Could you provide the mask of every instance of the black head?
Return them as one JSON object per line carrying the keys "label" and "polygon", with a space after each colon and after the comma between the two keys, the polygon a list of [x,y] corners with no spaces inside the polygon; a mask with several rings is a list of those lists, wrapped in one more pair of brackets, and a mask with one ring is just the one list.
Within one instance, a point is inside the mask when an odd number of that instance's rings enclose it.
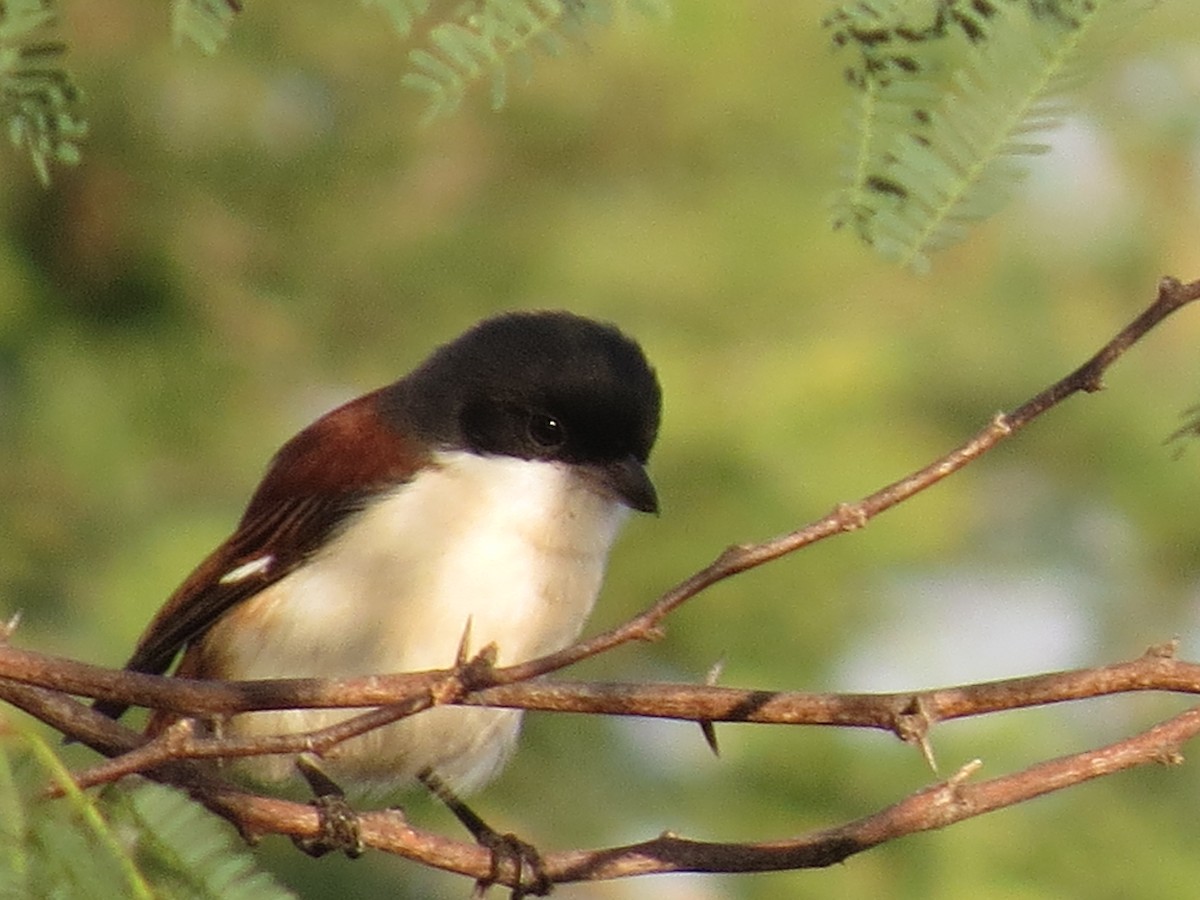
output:
{"label": "black head", "polygon": [[613,327],[565,312],[519,312],[487,319],[432,354],[422,365],[388,392],[386,403],[435,445],[478,453],[581,464],[600,474],[600,482],[632,508],[653,512],[658,506],[644,468],[658,430],[661,396],[657,379],[638,345]]}

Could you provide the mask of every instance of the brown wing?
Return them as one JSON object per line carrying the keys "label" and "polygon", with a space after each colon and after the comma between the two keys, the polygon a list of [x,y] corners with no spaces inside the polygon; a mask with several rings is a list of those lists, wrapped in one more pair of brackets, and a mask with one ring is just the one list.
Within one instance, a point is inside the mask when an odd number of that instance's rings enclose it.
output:
{"label": "brown wing", "polygon": [[[380,401],[394,386],[358,398],[317,420],[281,448],[251,499],[235,532],[199,565],[177,589],[147,626],[125,668],[135,672],[163,674],[184,647],[204,634],[226,611],[289,574],[326,542],[332,533],[376,494],[408,481],[429,461],[428,452],[394,428],[379,413]],[[97,702],[96,709],[116,719],[127,708],[124,703]]]}

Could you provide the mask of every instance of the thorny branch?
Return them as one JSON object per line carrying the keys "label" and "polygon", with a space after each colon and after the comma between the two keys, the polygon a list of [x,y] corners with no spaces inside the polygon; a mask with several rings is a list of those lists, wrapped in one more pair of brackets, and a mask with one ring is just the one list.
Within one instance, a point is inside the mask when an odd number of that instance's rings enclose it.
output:
{"label": "thorny branch", "polygon": [[[636,845],[544,854],[545,871],[554,884],[670,872],[746,872],[828,866],[893,838],[941,827],[1096,778],[1147,763],[1178,763],[1180,746],[1200,732],[1200,708],[1193,708],[1133,737],[1100,748],[1041,763],[1015,773],[980,782],[969,782],[980,766],[971,763],[949,779],[919,791],[893,805],[854,822],[784,840],[758,843],[698,842],[668,833]],[[831,714],[824,720],[841,724],[871,724],[871,719],[909,715],[914,707],[922,707],[930,719],[968,714],[972,696],[980,708],[1015,708],[1022,693],[1029,705],[1123,690],[1169,689],[1200,692],[1200,667],[1175,661],[1158,649],[1133,662],[1089,671],[1071,672],[908,695],[876,695],[877,712],[855,717],[854,707],[870,708],[868,697],[818,695],[817,709],[835,710],[844,698],[844,715]],[[311,806],[253,795],[211,779],[189,763],[172,760],[145,772],[152,778],[184,788],[208,808],[232,820],[249,838],[267,832],[313,838],[318,832],[318,817]],[[492,861],[488,850],[414,828],[393,810],[362,814],[362,838],[367,846],[477,879],[488,877]],[[0,681],[0,697],[108,755],[138,747],[143,738],[62,694],[10,681]],[[819,716],[770,719],[770,721],[823,721]],[[513,872],[502,872],[500,882],[514,887]],[[754,716],[731,716],[730,721],[762,721]],[[1062,684],[1062,696],[1054,696],[1054,684]],[[717,708],[704,710],[704,714],[717,718]]]}
{"label": "thorny branch", "polygon": [[[805,527],[760,543],[731,546],[707,567],[670,589],[642,613],[615,628],[553,654],[508,667],[492,668],[486,651],[445,671],[351,679],[256,682],[202,682],[110,671],[12,648],[0,639],[0,697],[113,759],[78,776],[82,784],[94,784],[136,771],[183,788],[248,834],[277,833],[314,837],[318,819],[312,807],[249,794],[219,782],[188,760],[205,757],[325,750],[350,737],[438,704],[474,704],[676,718],[704,722],[728,721],[872,727],[886,729],[923,748],[929,728],[939,720],[1125,691],[1156,690],[1200,693],[1200,666],[1173,659],[1173,647],[1154,648],[1139,660],[1098,668],[906,694],[845,695],[739,690],[708,685],[594,685],[529,681],[628,642],[660,638],[666,615],[713,584],[835,534],[860,528],[876,515],[941,481],[1073,394],[1100,390],[1105,370],[1165,317],[1200,297],[1200,280],[1186,284],[1164,277],[1154,302],[1086,363],[1011,412],[998,415],[972,438],[940,459],[857,502],[842,505]],[[554,883],[673,871],[741,872],[829,865],[891,838],[939,827],[1132,766],[1178,760],[1179,747],[1200,732],[1200,706],[1125,740],[987,781],[969,783],[977,765],[859,821],[794,839],[760,844],[695,842],[669,834],[636,846],[546,854],[546,873]],[[199,715],[277,708],[328,707],[375,708],[321,732],[237,741],[195,737],[185,725],[151,741],[90,710],[65,694],[102,698]],[[365,813],[362,834],[366,845],[479,879],[486,878],[493,863],[489,850],[414,829],[393,812]],[[499,882],[515,888],[515,872],[501,871]]]}

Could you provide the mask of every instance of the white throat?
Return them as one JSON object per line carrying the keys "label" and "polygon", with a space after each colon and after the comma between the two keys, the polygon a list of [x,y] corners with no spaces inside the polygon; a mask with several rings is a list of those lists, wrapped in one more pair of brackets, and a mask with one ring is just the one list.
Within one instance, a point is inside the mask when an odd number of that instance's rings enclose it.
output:
{"label": "white throat", "polygon": [[352,572],[374,571],[375,584],[359,587],[360,596],[385,598],[386,609],[374,610],[391,658],[395,648],[404,647],[403,659],[388,660],[405,669],[449,666],[469,621],[473,652],[495,641],[501,663],[511,663],[559,649],[578,636],[600,589],[607,555],[628,509],[597,493],[569,465],[499,456],[485,457],[463,452],[449,452],[438,455],[435,467],[364,512],[316,563],[330,562],[348,550],[356,559]]}

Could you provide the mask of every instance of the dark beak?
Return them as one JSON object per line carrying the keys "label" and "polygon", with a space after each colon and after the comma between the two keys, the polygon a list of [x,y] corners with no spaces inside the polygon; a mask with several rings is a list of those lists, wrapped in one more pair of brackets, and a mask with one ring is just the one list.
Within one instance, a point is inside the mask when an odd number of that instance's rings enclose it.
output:
{"label": "dark beak", "polygon": [[619,460],[598,465],[587,466],[585,470],[589,478],[601,492],[610,496],[634,510],[649,513],[658,513],[659,509],[657,494],[643,464],[632,455]]}

